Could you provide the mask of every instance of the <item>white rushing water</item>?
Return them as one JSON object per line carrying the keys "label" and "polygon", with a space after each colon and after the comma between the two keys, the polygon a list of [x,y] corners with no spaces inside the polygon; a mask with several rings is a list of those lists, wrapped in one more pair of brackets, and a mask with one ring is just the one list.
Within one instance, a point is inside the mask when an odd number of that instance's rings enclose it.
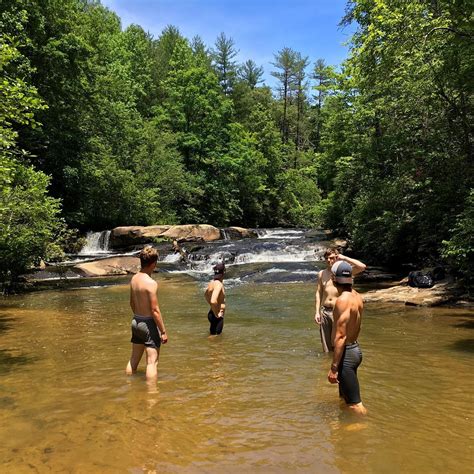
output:
{"label": "white rushing water", "polygon": [[78,255],[98,255],[110,253],[109,248],[109,243],[110,239],[111,231],[107,230],[108,231],[96,232],[88,232],[86,236],[86,245],[82,248]]}
{"label": "white rushing water", "polygon": [[279,239],[290,240],[299,239],[304,237],[304,230],[294,229],[262,229],[257,231],[259,239]]}

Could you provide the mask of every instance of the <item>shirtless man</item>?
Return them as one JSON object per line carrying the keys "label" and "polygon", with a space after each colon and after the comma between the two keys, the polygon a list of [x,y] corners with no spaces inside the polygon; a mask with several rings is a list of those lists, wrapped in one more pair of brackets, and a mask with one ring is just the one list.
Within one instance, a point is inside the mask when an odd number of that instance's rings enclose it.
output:
{"label": "shirtless man", "polygon": [[224,263],[219,263],[213,267],[214,273],[214,278],[209,282],[204,295],[207,302],[210,306],[210,309],[208,313],[208,319],[210,323],[210,335],[218,335],[222,333],[224,323],[225,305],[225,292],[223,282],[225,271],[225,267]]}
{"label": "shirtless man", "polygon": [[357,376],[357,369],[362,361],[362,353],[357,341],[360,331],[363,308],[363,302],[359,293],[352,289],[353,278],[352,280],[353,268],[348,262],[339,260],[331,268],[333,282],[338,294],[333,311],[335,328],[334,349],[331,367],[328,373],[328,381],[333,384],[339,383],[339,393],[344,399],[349,409],[358,415],[366,415],[366,410],[361,401],[359,384]]}
{"label": "shirtless man", "polygon": [[146,380],[152,382],[157,380],[157,367],[161,342],[165,344],[168,340],[163,320],[158,303],[157,294],[157,284],[151,276],[155,268],[159,253],[153,248],[149,246],[143,249],[140,254],[141,269],[132,279],[130,285],[130,305],[134,315],[131,325],[132,337],[132,353],[125,372],[129,375],[135,374],[144,351],[146,351]]}
{"label": "shirtless man", "polygon": [[355,259],[350,258],[340,254],[336,248],[330,248],[325,251],[324,257],[326,262],[326,269],[319,272],[315,296],[315,314],[314,319],[316,324],[320,325],[320,332],[322,347],[324,352],[329,352],[333,350],[333,342],[334,338],[333,329],[333,310],[335,302],[338,296],[338,293],[332,281],[331,267],[337,260],[346,261],[353,267],[353,275],[356,275],[364,271],[366,267],[363,263]]}

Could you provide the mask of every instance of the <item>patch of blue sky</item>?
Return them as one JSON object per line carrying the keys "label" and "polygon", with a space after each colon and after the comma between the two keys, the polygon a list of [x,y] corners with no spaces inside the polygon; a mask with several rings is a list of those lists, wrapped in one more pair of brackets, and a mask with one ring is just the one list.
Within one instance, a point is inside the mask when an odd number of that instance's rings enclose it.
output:
{"label": "patch of blue sky", "polygon": [[339,24],[345,12],[347,0],[160,0],[102,0],[102,3],[116,13],[121,18],[123,29],[132,23],[137,24],[157,38],[167,25],[173,25],[179,28],[182,35],[189,39],[196,35],[200,36],[208,47],[212,47],[218,35],[222,32],[233,39],[238,50],[237,61],[243,62],[250,58],[265,69],[264,80],[270,86],[275,86],[275,80],[270,73],[274,68],[272,64],[275,54],[284,47],[289,47],[308,57],[312,65],[318,58],[324,59],[327,63],[338,67],[348,55],[349,50],[347,44],[354,30],[353,26],[340,28]]}

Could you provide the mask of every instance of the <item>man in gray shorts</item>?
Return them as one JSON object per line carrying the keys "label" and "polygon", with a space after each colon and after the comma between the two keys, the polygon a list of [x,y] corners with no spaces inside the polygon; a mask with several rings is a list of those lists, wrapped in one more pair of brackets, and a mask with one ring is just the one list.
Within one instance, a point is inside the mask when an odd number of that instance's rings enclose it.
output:
{"label": "man in gray shorts", "polygon": [[332,279],[331,268],[334,263],[339,260],[348,262],[353,268],[353,275],[363,272],[367,266],[360,261],[340,254],[336,248],[328,248],[324,254],[326,265],[326,269],[319,272],[317,285],[315,295],[315,314],[314,319],[316,324],[320,325],[320,334],[322,347],[324,352],[329,352],[333,350],[333,342],[334,338],[333,329],[333,310],[335,302],[338,296],[338,293]]}
{"label": "man in gray shorts", "polygon": [[157,283],[151,276],[156,266],[158,254],[155,248],[145,247],[140,254],[141,269],[132,279],[130,285],[130,305],[134,314],[131,325],[132,337],[132,353],[126,368],[126,372],[129,376],[135,373],[144,352],[146,353],[146,381],[157,381],[157,367],[161,343],[165,344],[168,340],[163,320],[158,303],[157,292]]}

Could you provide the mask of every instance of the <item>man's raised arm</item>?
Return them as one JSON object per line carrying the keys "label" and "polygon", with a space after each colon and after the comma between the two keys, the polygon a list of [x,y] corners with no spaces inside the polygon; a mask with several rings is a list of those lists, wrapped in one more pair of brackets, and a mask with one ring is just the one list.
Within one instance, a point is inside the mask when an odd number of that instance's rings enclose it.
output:
{"label": "man's raised arm", "polygon": [[362,273],[366,268],[366,265],[362,262],[356,259],[351,258],[341,254],[338,256],[338,260],[346,261],[348,263],[353,267],[352,273],[355,275]]}

